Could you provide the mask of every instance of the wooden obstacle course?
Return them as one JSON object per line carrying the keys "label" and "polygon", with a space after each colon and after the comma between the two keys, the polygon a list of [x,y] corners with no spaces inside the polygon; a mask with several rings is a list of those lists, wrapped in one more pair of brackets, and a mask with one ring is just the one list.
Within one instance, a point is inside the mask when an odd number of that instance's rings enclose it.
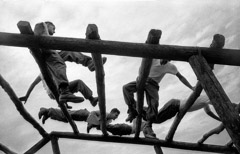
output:
{"label": "wooden obstacle course", "polygon": [[[232,105],[220,84],[217,80],[208,64],[208,63],[240,66],[240,60],[239,62],[240,50],[224,49],[218,49],[198,47],[168,46],[170,45],[156,45],[136,43],[132,43],[108,41],[102,41],[99,36],[96,25],[89,25],[87,39],[65,38],[60,37],[38,36],[34,36],[31,27],[29,23],[21,21],[18,26],[22,34],[0,33],[0,45],[27,47],[31,49],[33,56],[38,64],[41,71],[48,85],[55,96],[55,98],[58,98],[58,93],[47,70],[46,65],[41,56],[41,48],[75,51],[82,51],[91,53],[96,67],[96,77],[99,99],[99,106],[102,118],[101,121],[102,131],[104,135],[106,135],[106,114],[104,72],[102,61],[101,54],[106,54],[127,56],[136,57],[150,58],[150,59],[143,59],[142,64],[146,69],[142,70],[138,87],[142,87],[146,80],[146,76],[148,76],[149,66],[151,62],[151,58],[157,58],[184,61],[189,61],[199,81],[196,86],[196,90],[191,94],[188,100],[188,104],[183,113],[179,114],[176,118],[178,122],[174,122],[169,134],[168,135],[165,140],[157,140],[141,138],[138,137],[140,132],[139,126],[142,124],[137,122],[138,127],[134,138],[128,137],[124,137],[108,136],[85,134],[79,133],[75,123],[71,118],[67,111],[65,106],[57,101],[73,129],[74,133],[66,132],[52,132],[49,134],[34,120],[28,120],[24,106],[20,106],[20,102],[17,96],[13,97],[19,103],[15,103],[20,113],[25,113],[21,115],[36,128],[43,137],[42,139],[25,153],[34,153],[51,140],[54,154],[60,153],[58,142],[58,138],[65,138],[111,142],[134,144],[150,145],[154,147],[156,153],[163,153],[160,147],[167,147],[190,150],[225,153],[227,152],[234,153],[240,152],[240,119],[238,115],[239,114]],[[178,125],[186,112],[202,91],[202,87],[204,89],[212,102],[214,107],[233,141],[235,147],[201,144],[193,143],[177,142],[173,140],[173,137]],[[143,98],[138,98],[138,110],[140,114],[143,105],[141,102]],[[10,97],[14,94],[9,92],[9,87],[6,91]],[[140,121],[142,117],[138,117],[138,121]],[[1,76],[0,80],[5,81]],[[201,51],[201,55],[199,55],[199,50]],[[0,85],[4,88],[3,84]]]}

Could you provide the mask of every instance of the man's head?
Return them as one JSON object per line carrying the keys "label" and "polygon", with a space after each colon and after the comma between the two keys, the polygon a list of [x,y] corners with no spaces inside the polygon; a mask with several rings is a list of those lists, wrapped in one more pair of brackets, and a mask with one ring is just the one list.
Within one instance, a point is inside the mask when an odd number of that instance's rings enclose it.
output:
{"label": "man's head", "polygon": [[109,118],[114,120],[117,119],[120,113],[120,111],[116,108],[114,108],[110,111]]}
{"label": "man's head", "polygon": [[48,30],[49,34],[52,35],[55,33],[55,29],[56,29],[55,25],[51,22],[49,21],[44,22],[46,23]]}

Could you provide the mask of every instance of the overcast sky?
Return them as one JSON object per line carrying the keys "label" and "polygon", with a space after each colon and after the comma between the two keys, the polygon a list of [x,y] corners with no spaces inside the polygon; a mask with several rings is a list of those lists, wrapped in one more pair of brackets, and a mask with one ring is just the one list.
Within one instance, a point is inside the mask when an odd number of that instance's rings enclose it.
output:
{"label": "overcast sky", "polygon": [[[131,0],[125,1],[112,0],[106,1],[92,1],[34,0],[23,0],[19,1],[15,0],[0,0],[0,32],[20,33],[16,25],[20,20],[29,21],[32,27],[38,22],[47,21],[52,21],[56,26],[56,31],[55,36],[84,38],[87,25],[92,23],[98,26],[100,36],[102,40],[106,40],[143,43],[146,41],[148,33],[151,29],[158,29],[162,30],[161,44],[189,46],[194,46],[209,47],[214,34],[218,33],[224,35],[226,39],[225,44],[225,48],[236,49],[240,49],[240,16],[240,2],[237,0],[203,0],[199,1],[187,0],[173,0],[165,1],[161,0],[141,1],[135,1]],[[41,138],[37,131],[27,122],[23,119],[6,93],[0,87],[0,143],[6,145],[15,151],[20,153],[24,152],[38,142]],[[106,96],[106,107],[107,111],[114,107],[118,107],[122,113],[114,123],[121,123],[125,122],[127,107],[124,102],[122,91],[122,86],[127,83],[136,79],[141,58],[135,58],[120,56],[102,55],[108,58],[107,62],[104,66],[105,74]],[[27,48],[21,48],[0,46],[0,73],[9,83],[19,97],[24,95],[32,82],[39,73],[39,69],[33,58],[30,54]],[[152,146],[133,145],[75,140],[59,139],[61,153],[68,154],[76,153],[101,154],[109,153],[120,154],[130,153],[147,154],[155,153]],[[206,132],[212,128],[216,127],[219,123],[207,116],[202,109],[193,113],[188,113],[179,126],[175,136],[174,140],[189,142],[197,142],[202,136]],[[240,99],[240,79],[239,81],[240,72],[239,67],[227,66],[222,66],[218,65],[214,72],[231,100],[237,103]],[[166,75],[161,84],[159,94],[160,96],[159,107],[163,106],[165,102],[172,98],[186,99],[192,92],[186,87],[174,76],[170,75]],[[28,112],[40,123],[37,116],[40,107],[57,107],[57,103],[49,99],[42,85],[40,83],[34,90],[25,106]],[[92,89],[95,96],[97,95],[96,89],[95,72],[90,72],[87,68],[71,63],[67,63],[67,73],[69,80],[81,79]],[[193,86],[197,82],[196,77],[188,63],[173,61],[176,65],[178,69],[189,81]],[[47,132],[56,131],[72,131],[69,124],[49,120],[43,125],[41,124]],[[156,133],[158,138],[164,139],[172,123],[172,119],[160,125],[154,125],[153,128]],[[207,140],[206,143],[223,145],[231,139],[225,131],[223,133],[214,136]],[[91,107],[88,100],[80,104],[73,104],[75,109],[87,108],[89,111],[98,110],[98,107]],[[198,153],[198,152],[178,150],[163,148],[164,153],[169,154]],[[50,142],[38,152],[40,154],[53,152]],[[76,122],[80,132],[86,132],[86,123],[82,122]],[[93,130],[92,133],[96,133],[100,134],[102,132]]]}

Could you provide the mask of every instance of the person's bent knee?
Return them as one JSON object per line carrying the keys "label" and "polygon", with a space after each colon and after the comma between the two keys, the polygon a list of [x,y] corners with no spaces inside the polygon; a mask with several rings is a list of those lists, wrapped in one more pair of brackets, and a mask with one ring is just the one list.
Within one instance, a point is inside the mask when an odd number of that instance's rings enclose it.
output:
{"label": "person's bent knee", "polygon": [[83,82],[82,80],[78,79],[74,81],[78,82],[77,83],[81,85]]}
{"label": "person's bent knee", "polygon": [[127,84],[125,86],[124,84],[122,88],[123,92],[129,92],[129,89]]}

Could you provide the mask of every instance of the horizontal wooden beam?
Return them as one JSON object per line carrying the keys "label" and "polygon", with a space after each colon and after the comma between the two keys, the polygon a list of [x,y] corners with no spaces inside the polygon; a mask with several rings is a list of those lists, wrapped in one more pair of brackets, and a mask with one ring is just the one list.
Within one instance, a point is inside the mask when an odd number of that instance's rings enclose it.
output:
{"label": "horizontal wooden beam", "polygon": [[152,145],[164,147],[181,149],[186,150],[204,151],[207,152],[225,153],[227,152],[232,153],[236,153],[236,149],[231,147],[215,145],[203,144],[202,145],[195,143],[180,142],[176,141],[168,142],[164,140],[153,139],[143,138],[139,138],[127,137],[111,136],[95,135],[97,134],[91,135],[93,134],[84,134],[82,133],[76,134],[69,132],[51,132],[50,134],[59,138],[79,139],[82,140],[98,141],[107,142],[113,142],[118,143],[131,144],[148,145],[152,146]]}
{"label": "horizontal wooden beam", "polygon": [[75,51],[93,53],[97,53],[115,55],[136,57],[155,58],[169,59],[173,60],[182,61],[188,61],[189,57],[193,55],[198,54],[198,50],[201,50],[202,54],[209,63],[240,66],[240,50],[228,49],[215,49],[203,47],[180,46],[166,45],[152,45],[141,43],[115,42],[117,41],[90,40],[75,38],[40,36],[25,35],[21,34],[7,33],[0,32],[0,45],[12,46],[23,47],[31,47],[46,48],[60,50]]}

